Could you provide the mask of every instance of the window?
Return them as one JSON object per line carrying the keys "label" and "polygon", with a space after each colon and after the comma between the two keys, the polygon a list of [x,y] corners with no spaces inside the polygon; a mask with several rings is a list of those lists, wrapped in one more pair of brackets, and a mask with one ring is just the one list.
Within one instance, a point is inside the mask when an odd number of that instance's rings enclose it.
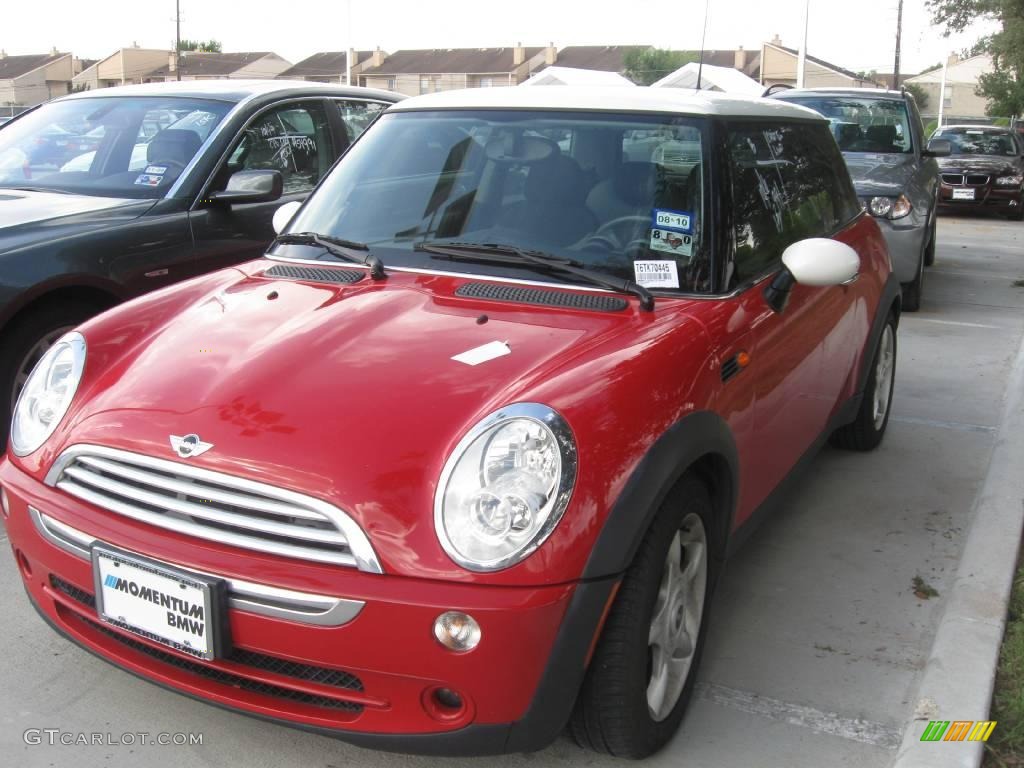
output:
{"label": "window", "polygon": [[906,103],[903,99],[844,96],[786,97],[782,98],[812,109],[827,118],[836,141],[844,152],[899,153],[909,153],[914,151]]}
{"label": "window", "polygon": [[387,90],[394,91],[396,84],[396,79],[393,77],[389,77],[386,82],[386,86]]}
{"label": "window", "polygon": [[[701,119],[662,115],[515,110],[454,110],[434,112],[386,112],[347,154],[303,210],[294,227],[367,243],[388,265],[443,269],[447,266],[418,246],[450,242],[496,244],[540,251],[572,259],[611,276],[670,291],[703,292],[709,290],[711,273],[704,205],[705,123]],[[562,278],[529,267],[459,263],[456,270],[557,282]],[[294,257],[305,257],[299,246]]]}
{"label": "window", "polygon": [[378,102],[352,101],[344,100],[335,100],[334,103],[338,110],[345,127],[347,138],[346,146],[356,139],[377,116],[380,112],[387,108],[389,104]]}
{"label": "window", "polygon": [[734,125],[727,134],[732,185],[735,255],[729,282],[731,287],[760,276],[778,266],[783,250],[792,243],[805,238],[831,235],[859,212],[860,207],[841,156],[824,125],[807,124]]}
{"label": "window", "polygon": [[935,132],[933,138],[940,138],[950,141],[953,155],[983,155],[1011,157],[1019,154],[1017,144],[1011,132],[979,128],[943,128]]}
{"label": "window", "polygon": [[330,135],[325,110],[320,102],[288,103],[265,112],[246,128],[214,185],[214,189],[223,189],[230,175],[241,170],[271,169],[281,171],[284,183],[284,195],[309,191],[317,184],[332,162]]}
{"label": "window", "polygon": [[432,78],[425,76],[420,76],[420,84],[419,93],[422,94],[430,93],[432,89]]}
{"label": "window", "polygon": [[481,77],[479,80],[479,87],[494,87],[494,82],[493,77]]}
{"label": "window", "polygon": [[230,107],[230,103],[183,98],[123,97],[91,97],[47,104],[6,127],[0,135],[0,187],[20,185],[31,179],[31,186],[79,194],[129,198],[162,198],[199,151],[204,141]]}

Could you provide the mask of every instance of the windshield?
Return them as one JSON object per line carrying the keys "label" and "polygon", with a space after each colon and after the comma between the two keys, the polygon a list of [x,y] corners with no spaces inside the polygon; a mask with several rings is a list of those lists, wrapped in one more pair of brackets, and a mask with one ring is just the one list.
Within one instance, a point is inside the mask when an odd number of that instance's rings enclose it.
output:
{"label": "windshield", "polygon": [[[387,113],[354,145],[289,226],[289,232],[314,232],[365,244],[389,266],[409,266],[540,279],[558,279],[523,266],[460,263],[456,266],[433,259],[418,246],[447,243],[499,244],[571,258],[589,268],[655,288],[705,291],[710,273],[704,242],[703,121],[669,115],[638,115],[537,111],[454,111]],[[315,258],[319,249],[287,244],[288,256]]]}
{"label": "windshield", "polygon": [[910,153],[913,149],[908,113],[905,102],[900,99],[868,98],[852,96],[787,97],[786,100],[814,110],[828,119],[832,133],[843,152],[898,153]]}
{"label": "windshield", "polygon": [[136,198],[158,198],[165,194],[230,107],[229,103],[183,98],[153,98],[100,97],[52,102],[4,127],[0,135],[0,187],[26,187],[97,196]]}
{"label": "windshield", "polygon": [[933,134],[933,138],[940,138],[950,141],[953,155],[975,155],[1016,156],[1019,152],[1012,134],[969,129],[941,129]]}

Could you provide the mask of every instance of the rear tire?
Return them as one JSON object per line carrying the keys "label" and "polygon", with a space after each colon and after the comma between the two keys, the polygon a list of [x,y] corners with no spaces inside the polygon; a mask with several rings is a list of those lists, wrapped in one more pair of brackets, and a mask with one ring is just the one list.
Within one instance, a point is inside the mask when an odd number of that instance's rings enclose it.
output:
{"label": "rear tire", "polygon": [[710,495],[703,482],[691,475],[684,478],[669,495],[646,534],[634,560],[626,572],[603,629],[569,723],[569,731],[580,747],[620,757],[642,759],[660,750],[675,735],[691,696],[706,634],[708,609],[718,568],[716,532]]}
{"label": "rear tire", "polygon": [[893,394],[897,346],[896,323],[894,315],[889,314],[872,363],[871,372],[858,413],[854,421],[836,430],[830,438],[831,444],[842,449],[865,451],[873,450],[881,443],[887,427]]}
{"label": "rear tire", "polygon": [[0,451],[6,446],[14,404],[27,375],[53,342],[62,335],[102,310],[102,306],[80,301],[64,301],[59,303],[44,304],[28,311],[16,319],[0,338]]}

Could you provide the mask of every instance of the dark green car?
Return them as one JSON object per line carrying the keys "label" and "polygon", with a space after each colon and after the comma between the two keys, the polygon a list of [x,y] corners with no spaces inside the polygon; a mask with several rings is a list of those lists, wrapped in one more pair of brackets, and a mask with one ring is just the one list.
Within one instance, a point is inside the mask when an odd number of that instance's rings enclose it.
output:
{"label": "dark green car", "polygon": [[271,216],[282,202],[304,199],[353,140],[383,110],[402,97],[388,92],[304,82],[223,80],[130,86],[74,94],[45,104],[4,124],[0,132],[0,449],[5,442],[11,410],[31,369],[54,340],[87,318],[119,302],[190,277],[259,256],[274,235]]}

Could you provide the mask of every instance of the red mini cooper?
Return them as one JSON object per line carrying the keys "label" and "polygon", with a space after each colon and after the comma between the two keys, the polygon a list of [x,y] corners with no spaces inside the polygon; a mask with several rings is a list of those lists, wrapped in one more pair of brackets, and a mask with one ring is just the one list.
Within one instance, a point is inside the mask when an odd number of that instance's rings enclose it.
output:
{"label": "red mini cooper", "polygon": [[876,447],[885,432],[892,393],[900,299],[883,238],[860,204],[825,119],[787,103],[664,90],[530,87],[440,93],[394,105],[357,141],[306,202],[279,210],[280,235],[262,259],[191,280],[120,306],[62,337],[37,365],[20,395],[0,476],[6,527],[31,603],[59,633],[126,670],[198,699],[372,746],[433,754],[487,754],[540,749],[567,726],[581,745],[629,758],[651,755],[675,733],[691,696],[714,587],[724,560],[790,477],[826,439],[858,451]]}

